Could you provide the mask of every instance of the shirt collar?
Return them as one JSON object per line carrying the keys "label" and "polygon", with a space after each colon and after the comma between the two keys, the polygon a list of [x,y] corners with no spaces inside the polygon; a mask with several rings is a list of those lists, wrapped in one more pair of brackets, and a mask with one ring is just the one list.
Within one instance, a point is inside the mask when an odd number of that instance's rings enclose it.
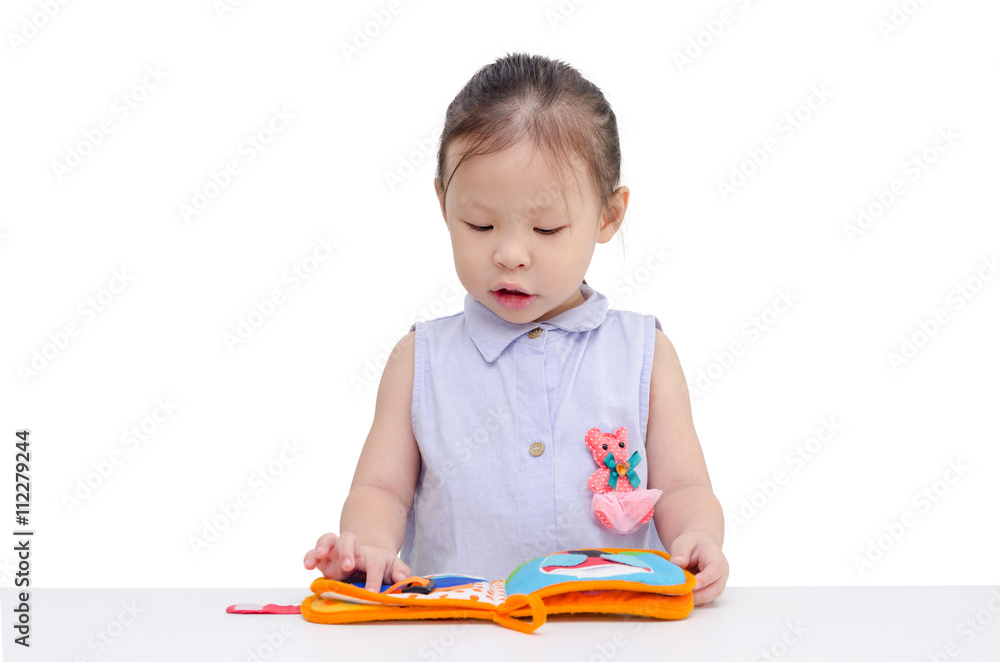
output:
{"label": "shirt collar", "polygon": [[545,321],[516,324],[503,319],[469,294],[465,295],[464,308],[466,327],[471,338],[487,362],[491,363],[519,336],[537,327],[548,328],[557,328],[572,332],[588,331],[598,326],[605,319],[608,308],[608,301],[606,297],[583,282],[579,289],[585,298],[584,302]]}

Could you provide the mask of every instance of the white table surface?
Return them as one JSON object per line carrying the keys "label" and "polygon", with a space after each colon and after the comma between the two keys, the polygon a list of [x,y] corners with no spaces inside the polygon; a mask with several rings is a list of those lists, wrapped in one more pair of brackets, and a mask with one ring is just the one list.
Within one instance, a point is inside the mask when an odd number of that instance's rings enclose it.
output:
{"label": "white table surface", "polygon": [[519,633],[487,621],[436,621],[327,625],[309,623],[299,615],[242,615],[225,613],[227,605],[239,603],[299,604],[309,589],[36,589],[31,592],[31,648],[14,644],[15,588],[0,589],[3,660],[70,661],[210,660],[224,662],[291,660],[563,660],[597,662],[608,660],[926,660],[1000,661],[1000,588],[985,586],[934,586],[930,587],[731,587],[710,606],[696,608],[685,620],[671,621],[606,617],[554,616],[532,634]]}

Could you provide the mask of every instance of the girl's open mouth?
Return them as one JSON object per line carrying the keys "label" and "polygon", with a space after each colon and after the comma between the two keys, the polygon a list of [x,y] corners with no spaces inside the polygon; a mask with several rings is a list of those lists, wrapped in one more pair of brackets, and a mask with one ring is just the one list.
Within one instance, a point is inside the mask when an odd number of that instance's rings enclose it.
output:
{"label": "girl's open mouth", "polygon": [[502,307],[512,310],[519,310],[531,305],[535,300],[537,295],[531,295],[513,290],[503,289],[491,291],[493,297]]}

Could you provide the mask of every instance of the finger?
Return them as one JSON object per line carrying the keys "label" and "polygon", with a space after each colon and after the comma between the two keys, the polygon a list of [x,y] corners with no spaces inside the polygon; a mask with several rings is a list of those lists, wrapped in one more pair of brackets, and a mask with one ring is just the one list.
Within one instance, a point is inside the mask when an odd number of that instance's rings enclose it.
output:
{"label": "finger", "polygon": [[724,558],[714,559],[696,576],[697,583],[694,590],[695,606],[707,604],[723,593],[728,576],[728,567]]}
{"label": "finger", "polygon": [[718,564],[709,564],[707,567],[694,576],[697,582],[695,586],[696,589],[707,587],[722,577],[722,571]]}
{"label": "finger", "polygon": [[670,562],[683,568],[687,568],[692,566],[695,560],[695,541],[688,537],[680,536],[674,542],[672,546]]}
{"label": "finger", "polygon": [[374,592],[380,592],[385,571],[385,564],[383,560],[373,553],[364,559],[366,566],[366,580],[365,589]]}
{"label": "finger", "polygon": [[321,560],[317,565],[323,574],[325,578],[341,581],[345,581],[350,573],[345,573],[341,566],[338,558],[335,557]]}
{"label": "finger", "polygon": [[321,536],[317,541],[315,546],[316,556],[318,558],[326,558],[327,555],[330,549],[335,547],[338,539],[337,534],[332,533],[328,533]]}
{"label": "finger", "polygon": [[410,567],[404,563],[397,556],[393,561],[389,568],[389,583],[395,583],[407,578],[412,574]]}
{"label": "finger", "polygon": [[311,570],[315,568],[317,564],[317,560],[315,550],[309,550],[305,555],[303,561],[305,568]]}
{"label": "finger", "polygon": [[701,587],[706,586],[719,579],[728,575],[728,564],[721,552],[717,552],[710,548],[703,553],[699,555],[699,571],[695,576],[697,582],[696,587]]}
{"label": "finger", "polygon": [[711,602],[721,595],[725,587],[725,581],[716,580],[707,585],[703,588],[693,590],[694,606],[700,606],[705,605]]}
{"label": "finger", "polygon": [[341,561],[341,566],[344,572],[349,573],[357,566],[357,559],[361,556],[360,545],[356,537],[348,532],[342,535],[339,540],[336,549]]}

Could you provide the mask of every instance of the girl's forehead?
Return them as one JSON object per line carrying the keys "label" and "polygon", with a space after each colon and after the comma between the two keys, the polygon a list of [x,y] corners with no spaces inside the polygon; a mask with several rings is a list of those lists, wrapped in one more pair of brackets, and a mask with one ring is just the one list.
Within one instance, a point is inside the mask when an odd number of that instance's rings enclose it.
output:
{"label": "girl's forehead", "polygon": [[[474,163],[481,168],[508,168],[520,170],[527,168],[538,171],[555,172],[570,171],[575,168],[582,171],[585,163],[575,154],[567,154],[565,158],[561,158],[548,150],[542,149],[527,140],[521,140],[500,150],[467,157],[460,168]],[[447,164],[451,169],[473,145],[460,137],[450,143],[446,152]]]}
{"label": "girl's forehead", "polygon": [[475,210],[492,211],[500,206],[521,208],[532,213],[563,212],[569,207],[585,203],[579,187],[586,182],[582,176],[575,176],[570,172],[554,170],[546,164],[537,163],[529,167],[515,165],[503,159],[491,159],[493,154],[469,158],[458,168],[451,183],[449,195],[453,195],[458,206]]}

